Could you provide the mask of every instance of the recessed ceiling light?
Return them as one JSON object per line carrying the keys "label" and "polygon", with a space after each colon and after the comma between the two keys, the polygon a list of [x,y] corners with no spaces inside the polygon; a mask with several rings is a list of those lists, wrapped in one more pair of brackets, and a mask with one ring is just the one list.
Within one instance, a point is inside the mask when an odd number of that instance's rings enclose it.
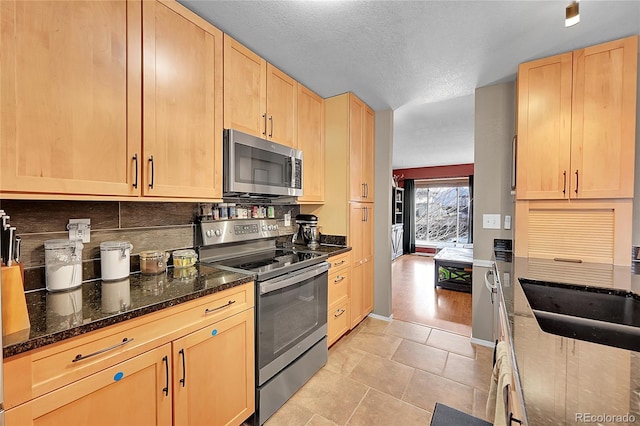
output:
{"label": "recessed ceiling light", "polygon": [[566,7],[566,12],[565,27],[569,27],[574,25],[580,22],[579,5],[577,1],[573,1],[570,5]]}

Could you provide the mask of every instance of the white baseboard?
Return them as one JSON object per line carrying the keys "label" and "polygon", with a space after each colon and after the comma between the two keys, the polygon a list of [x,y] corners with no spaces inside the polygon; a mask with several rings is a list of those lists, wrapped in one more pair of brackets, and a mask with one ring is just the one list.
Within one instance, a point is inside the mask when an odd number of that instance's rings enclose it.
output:
{"label": "white baseboard", "polygon": [[472,337],[470,340],[471,343],[476,344],[487,347],[494,348],[495,346],[495,342],[493,342],[481,339],[475,338]]}
{"label": "white baseboard", "polygon": [[372,313],[371,312],[368,316],[375,319],[383,320],[389,322],[391,322],[393,319],[393,314],[387,317],[380,315]]}

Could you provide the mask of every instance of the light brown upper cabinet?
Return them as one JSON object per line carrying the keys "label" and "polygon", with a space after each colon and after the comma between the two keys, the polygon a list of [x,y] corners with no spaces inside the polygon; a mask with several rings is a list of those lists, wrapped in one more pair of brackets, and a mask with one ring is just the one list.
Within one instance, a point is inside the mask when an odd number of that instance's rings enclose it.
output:
{"label": "light brown upper cabinet", "polygon": [[353,94],[349,94],[349,139],[350,161],[349,165],[350,181],[350,201],[374,202],[374,172],[375,134],[374,113],[368,106]]}
{"label": "light brown upper cabinet", "polygon": [[58,2],[1,1],[0,6],[0,66],[2,73],[0,84],[0,191],[3,197],[18,193],[81,194],[129,196],[139,196],[142,184],[135,174],[137,166],[142,168],[141,135],[141,3],[136,1],[118,1],[102,2],[86,1]]}
{"label": "light brown upper cabinet", "polygon": [[229,36],[224,34],[224,127],[234,129],[292,147],[297,147],[296,120],[296,110],[298,95],[296,81]]}
{"label": "light brown upper cabinet", "polygon": [[143,194],[149,196],[203,198],[222,198],[222,82],[222,53],[223,37],[222,32],[176,2],[143,2],[144,54],[144,155],[140,163],[144,178]]}
{"label": "light brown upper cabinet", "polygon": [[303,181],[303,191],[304,195],[298,198],[298,203],[315,204],[324,202],[325,192],[325,151],[324,128],[324,100],[319,96],[302,85],[298,83],[298,101],[297,116],[298,120],[297,133],[298,149],[303,151],[304,158]]}
{"label": "light brown upper cabinet", "polygon": [[131,197],[148,196],[166,199],[219,199],[222,195],[222,32],[174,1],[115,1],[89,1],[58,2],[0,1],[1,29],[0,58],[3,74],[0,83],[1,120],[0,191],[4,197],[54,198],[58,199]]}
{"label": "light brown upper cabinet", "polygon": [[638,51],[638,35],[543,59],[521,64],[519,68],[518,80],[517,198],[523,200],[633,198]]}

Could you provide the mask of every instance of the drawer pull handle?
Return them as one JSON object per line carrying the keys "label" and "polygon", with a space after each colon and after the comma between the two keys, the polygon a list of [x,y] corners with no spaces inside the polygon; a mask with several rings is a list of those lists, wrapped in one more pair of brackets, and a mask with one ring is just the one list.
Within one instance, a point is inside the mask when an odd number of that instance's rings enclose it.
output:
{"label": "drawer pull handle", "polygon": [[336,276],[335,280],[334,278],[334,283],[338,283],[344,280],[346,278],[343,276]]}
{"label": "drawer pull handle", "polygon": [[182,362],[182,370],[183,374],[181,380],[180,378],[180,382],[183,388],[185,387],[186,381],[186,366],[184,349],[181,349],[179,352],[180,356],[181,354]]}
{"label": "drawer pull handle", "polygon": [[341,265],[345,263],[345,260],[342,260],[342,261],[334,263],[333,265],[336,266],[336,267]]}
{"label": "drawer pull handle", "polygon": [[165,386],[162,391],[165,395],[166,396],[168,396],[169,388],[169,380],[168,361],[168,356],[164,356],[163,359],[163,361],[165,365],[165,373],[166,379]]}
{"label": "drawer pull handle", "polygon": [[228,303],[222,306],[216,308],[210,309],[205,309],[205,315],[216,311],[227,307],[235,303],[237,301],[233,300],[230,300]]}
{"label": "drawer pull handle", "polygon": [[563,258],[554,258],[553,260],[558,262],[575,263],[582,263],[582,261],[581,259]]}
{"label": "drawer pull handle", "polygon": [[71,361],[73,362],[77,362],[109,351],[125,345],[135,340],[132,338],[124,338],[121,342],[112,346],[106,348],[87,355],[77,354],[75,358]]}
{"label": "drawer pull handle", "polygon": [[133,159],[135,163],[135,181],[132,186],[134,187],[132,188],[138,188],[138,158],[137,154],[138,153],[134,154]]}
{"label": "drawer pull handle", "polygon": [[337,314],[334,314],[334,317],[337,318],[344,314],[345,312],[345,310],[343,309],[339,309]]}

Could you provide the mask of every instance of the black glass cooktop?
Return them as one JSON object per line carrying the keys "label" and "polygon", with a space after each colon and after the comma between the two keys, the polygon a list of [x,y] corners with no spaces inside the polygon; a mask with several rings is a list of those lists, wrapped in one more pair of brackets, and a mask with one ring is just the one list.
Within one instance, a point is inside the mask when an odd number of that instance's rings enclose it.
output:
{"label": "black glass cooktop", "polygon": [[260,280],[266,279],[319,263],[329,257],[325,254],[306,252],[302,252],[286,249],[274,249],[215,262],[215,264],[242,270],[256,274]]}

